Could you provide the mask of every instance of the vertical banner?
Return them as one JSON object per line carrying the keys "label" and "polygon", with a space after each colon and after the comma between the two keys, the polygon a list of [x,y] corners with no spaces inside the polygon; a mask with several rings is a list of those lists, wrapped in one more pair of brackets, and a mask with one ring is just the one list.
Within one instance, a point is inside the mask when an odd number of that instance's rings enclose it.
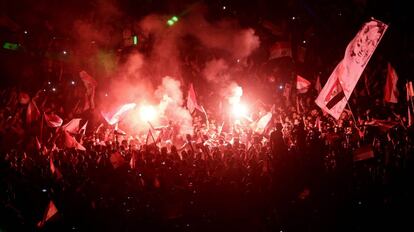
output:
{"label": "vertical banner", "polygon": [[336,119],[338,120],[347,103],[347,99],[349,99],[361,75],[384,34],[388,27],[389,26],[377,20],[371,20],[364,24],[353,39],[348,45],[345,51],[344,57],[333,71],[324,87],[315,101],[318,106]]}

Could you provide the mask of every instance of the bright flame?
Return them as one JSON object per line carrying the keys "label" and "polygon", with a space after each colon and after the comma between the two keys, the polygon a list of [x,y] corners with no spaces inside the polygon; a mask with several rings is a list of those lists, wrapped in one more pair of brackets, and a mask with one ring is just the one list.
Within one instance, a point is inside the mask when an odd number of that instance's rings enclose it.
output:
{"label": "bright flame", "polygon": [[154,120],[156,116],[156,110],[153,106],[147,105],[143,105],[145,106],[141,106],[140,111],[140,116],[143,121],[149,122]]}
{"label": "bright flame", "polygon": [[233,115],[238,118],[243,117],[247,117],[248,111],[248,107],[247,109],[246,105],[240,103],[236,103],[231,107],[233,107],[232,110]]}
{"label": "bright flame", "polygon": [[232,95],[229,99],[229,103],[232,105],[237,105],[240,101],[240,99],[243,94],[243,92],[242,87],[238,86],[234,86],[231,91],[232,91]]}

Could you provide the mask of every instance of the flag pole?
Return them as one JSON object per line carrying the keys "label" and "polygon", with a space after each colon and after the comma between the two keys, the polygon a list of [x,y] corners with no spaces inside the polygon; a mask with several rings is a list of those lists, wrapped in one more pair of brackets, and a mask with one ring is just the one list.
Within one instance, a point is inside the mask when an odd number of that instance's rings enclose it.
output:
{"label": "flag pole", "polygon": [[[355,128],[360,129],[357,126],[357,122],[355,118],[351,107],[350,106],[348,99],[344,91],[344,97],[346,101],[346,103],[351,113],[352,119],[353,119]],[[339,81],[339,86],[340,84],[342,90],[343,92],[343,87],[341,81]],[[351,91],[354,92],[354,90]]]}
{"label": "flag pole", "polygon": [[154,129],[154,128],[150,122],[151,121],[147,121],[147,123],[150,125],[151,129],[150,127],[149,132],[153,140],[155,145],[157,144],[155,139],[152,133],[151,128]]}
{"label": "flag pole", "polygon": [[43,133],[44,119],[44,112],[41,117],[40,133],[40,141],[43,146]]}

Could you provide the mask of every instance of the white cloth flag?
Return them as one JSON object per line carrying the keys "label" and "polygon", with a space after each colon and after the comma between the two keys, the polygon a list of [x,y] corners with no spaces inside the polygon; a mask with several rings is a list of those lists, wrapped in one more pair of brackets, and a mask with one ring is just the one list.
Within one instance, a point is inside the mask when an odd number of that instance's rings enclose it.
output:
{"label": "white cloth flag", "polygon": [[330,76],[328,80],[315,101],[318,106],[331,115],[338,120],[347,103],[347,99],[349,99],[362,73],[375,50],[381,39],[388,27],[389,26],[377,20],[371,20],[363,25],[363,26],[351,42],[347,46],[343,60],[340,62]]}

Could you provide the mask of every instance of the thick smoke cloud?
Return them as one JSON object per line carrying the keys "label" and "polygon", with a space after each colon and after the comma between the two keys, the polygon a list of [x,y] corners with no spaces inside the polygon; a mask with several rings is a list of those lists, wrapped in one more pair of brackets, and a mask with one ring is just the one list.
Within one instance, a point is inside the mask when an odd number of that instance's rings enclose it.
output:
{"label": "thick smoke cloud", "polygon": [[[125,120],[124,125],[143,131],[148,129],[148,124],[139,119],[139,106],[144,104],[155,105],[160,116],[153,124],[165,124],[168,118],[181,124],[181,133],[192,133],[192,119],[190,114],[184,106],[185,81],[186,77],[183,71],[187,54],[185,54],[182,48],[188,46],[185,39],[190,37],[198,41],[199,46],[205,47],[204,51],[219,51],[224,57],[216,56],[212,57],[211,54],[195,54],[208,57],[204,64],[200,64],[200,78],[204,78],[209,83],[216,86],[221,95],[227,97],[233,96],[230,86],[237,71],[237,63],[229,62],[229,58],[234,61],[247,58],[260,44],[259,39],[252,28],[241,28],[237,21],[223,20],[216,22],[206,21],[204,5],[194,6],[181,16],[176,24],[170,27],[166,23],[168,16],[152,14],[135,23],[132,29],[142,34],[149,48],[142,54],[136,52],[132,54],[123,62],[114,56],[108,55],[104,63],[115,64],[113,70],[100,77],[102,70],[95,70],[96,77],[101,85],[99,96],[101,100],[101,109],[112,108],[128,102],[135,102],[139,105]],[[79,46],[78,50],[97,62],[98,54],[108,54],[103,47],[114,46],[122,41],[122,35],[114,36],[120,21],[124,17],[113,1],[102,1],[97,2],[97,10],[88,17],[74,22],[74,30],[78,39]],[[101,49],[90,48],[92,42]],[[105,93],[109,93],[109,97],[104,97]]]}

